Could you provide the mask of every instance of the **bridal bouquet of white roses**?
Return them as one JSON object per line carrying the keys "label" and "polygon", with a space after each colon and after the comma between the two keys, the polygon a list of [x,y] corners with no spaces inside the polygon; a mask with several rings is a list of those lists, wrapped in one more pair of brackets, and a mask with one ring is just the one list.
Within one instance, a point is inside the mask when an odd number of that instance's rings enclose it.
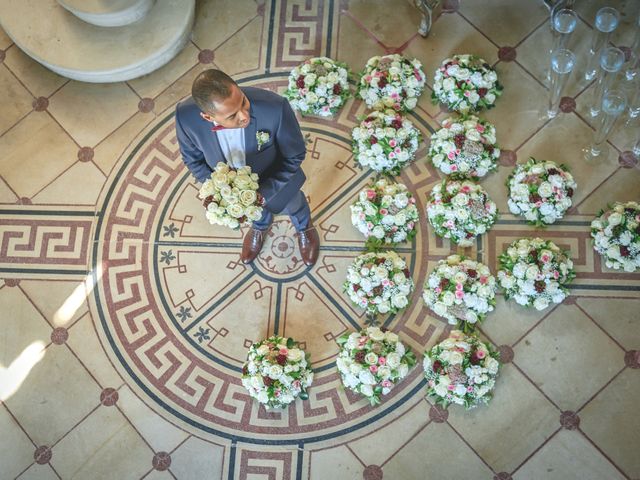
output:
{"label": "bridal bouquet of white roses", "polygon": [[375,248],[384,245],[392,245],[412,240],[416,233],[416,227],[418,220],[418,211],[415,205],[416,201],[404,184],[396,183],[389,179],[382,177],[360,192],[357,200],[350,206],[352,224],[366,237],[368,248]]}
{"label": "bridal bouquet of white roses", "polygon": [[364,168],[370,168],[376,172],[399,175],[402,168],[414,159],[421,137],[419,130],[408,120],[392,110],[372,112],[362,120],[359,126],[355,127],[352,132],[352,144],[355,160]]}
{"label": "bridal bouquet of white roses", "polygon": [[355,305],[365,309],[367,315],[395,313],[406,308],[409,303],[408,296],[413,292],[414,284],[405,260],[392,251],[369,253],[358,256],[348,268],[347,273],[347,278],[343,286],[344,290]]}
{"label": "bridal bouquet of white roses", "polygon": [[445,180],[441,183],[435,185],[428,200],[427,207],[427,216],[437,235],[446,238],[463,247],[471,246],[475,237],[484,233],[494,224],[498,217],[496,204],[490,199],[485,191],[480,185],[468,180],[459,181],[455,180]]}
{"label": "bridal bouquet of white roses", "polygon": [[572,176],[564,165],[559,166],[551,161],[538,161],[532,157],[526,163],[517,165],[507,181],[509,192],[508,205],[511,213],[523,216],[528,222],[537,226],[542,226],[553,223],[562,217],[572,204],[572,199],[577,185]]}
{"label": "bridal bouquet of white roses", "polygon": [[464,113],[478,111],[484,108],[492,108],[497,97],[501,95],[503,88],[497,79],[497,74],[486,61],[476,55],[454,55],[453,57],[445,59],[435,73],[433,84],[432,101],[437,104],[439,102],[447,106],[450,110]]}
{"label": "bridal bouquet of white roses", "polygon": [[210,223],[229,227],[236,230],[242,225],[261,219],[264,200],[258,191],[258,175],[251,172],[251,167],[247,166],[236,169],[231,168],[223,162],[219,162],[216,166],[209,179],[204,182],[199,191],[199,198],[203,200],[206,217]]}
{"label": "bridal bouquet of white roses", "polygon": [[294,339],[277,336],[272,336],[264,340],[252,344],[248,352],[247,360],[243,367],[242,374],[242,384],[248,391],[250,395],[268,408],[278,408],[285,407],[299,397],[304,400],[308,399],[307,391],[313,380],[313,372],[308,362],[307,356]]}
{"label": "bridal bouquet of white roses", "polygon": [[561,303],[569,293],[566,286],[576,275],[568,252],[562,250],[552,242],[538,238],[523,238],[513,242],[499,258],[498,284],[504,289],[506,299],[514,298],[518,304],[526,306],[533,306],[538,310],[543,310],[553,303]]}
{"label": "bridal bouquet of white roses", "polygon": [[289,76],[288,89],[284,92],[284,96],[289,99],[292,108],[304,114],[311,114],[326,117],[334,115],[345,103],[350,96],[348,80],[348,68],[346,64],[338,62],[326,57],[315,57],[307,60],[292,70]]}
{"label": "bridal bouquet of white roses", "polygon": [[472,115],[458,119],[447,119],[442,123],[442,127],[432,135],[428,154],[434,166],[439,169],[446,175],[450,175],[458,177],[471,177],[475,179],[485,176],[491,171],[497,169],[497,161],[500,155],[500,150],[496,144],[496,129],[492,124]]}
{"label": "bridal bouquet of white roses", "polygon": [[417,59],[409,60],[398,54],[392,54],[383,56],[375,56],[369,59],[360,78],[358,94],[365,102],[369,108],[376,110],[391,108],[396,111],[411,111],[416,107],[418,99],[424,89],[426,78],[421,68],[421,64]]}
{"label": "bridal bouquet of white roses", "polygon": [[408,375],[409,369],[415,365],[416,359],[412,351],[404,346],[395,333],[376,327],[370,327],[360,332],[346,333],[337,339],[340,349],[336,364],[345,387],[366,397],[372,406],[381,403],[381,395],[387,395],[396,384]]}
{"label": "bridal bouquet of white roses", "polygon": [[427,386],[427,395],[435,398],[436,403],[446,407],[451,404],[463,405],[467,409],[473,408],[483,403],[487,404],[492,397],[492,393],[500,365],[499,360],[499,354],[492,348],[474,336],[468,336],[458,330],[451,330],[449,337],[425,353],[423,364]]}
{"label": "bridal bouquet of white roses", "polygon": [[617,270],[622,269],[626,272],[633,272],[640,267],[640,204],[630,201],[628,202],[617,202],[606,211],[601,211],[591,223],[591,235],[594,241],[594,249],[604,257],[606,266]]}
{"label": "bridal bouquet of white roses", "polygon": [[450,324],[458,324],[464,331],[472,331],[475,327],[476,323],[483,320],[489,312],[493,311],[495,306],[495,279],[488,267],[483,264],[459,255],[453,255],[439,261],[435,269],[424,282],[423,299],[426,305],[439,316],[446,318]]}

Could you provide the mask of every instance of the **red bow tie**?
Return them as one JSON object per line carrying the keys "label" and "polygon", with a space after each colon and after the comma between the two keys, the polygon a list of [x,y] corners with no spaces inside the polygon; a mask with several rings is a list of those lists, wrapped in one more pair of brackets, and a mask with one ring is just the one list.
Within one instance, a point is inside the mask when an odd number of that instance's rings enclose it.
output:
{"label": "red bow tie", "polygon": [[210,131],[215,132],[227,128],[221,125],[216,125],[210,129],[212,130]]}

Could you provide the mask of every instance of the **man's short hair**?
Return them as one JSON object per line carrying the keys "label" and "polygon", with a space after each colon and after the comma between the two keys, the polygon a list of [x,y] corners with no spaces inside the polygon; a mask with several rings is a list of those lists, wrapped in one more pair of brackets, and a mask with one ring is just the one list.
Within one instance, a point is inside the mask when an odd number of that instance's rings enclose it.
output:
{"label": "man's short hair", "polygon": [[192,96],[197,106],[205,113],[211,112],[215,112],[215,102],[223,100],[229,97],[231,93],[232,86],[237,85],[235,81],[228,75],[220,70],[214,69],[209,69],[200,73],[193,82],[192,89]]}

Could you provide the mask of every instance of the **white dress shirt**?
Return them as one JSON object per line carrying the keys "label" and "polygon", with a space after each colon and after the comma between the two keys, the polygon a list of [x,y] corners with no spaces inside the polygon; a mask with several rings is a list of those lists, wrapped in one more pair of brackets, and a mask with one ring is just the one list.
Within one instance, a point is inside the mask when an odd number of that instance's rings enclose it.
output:
{"label": "white dress shirt", "polygon": [[220,146],[229,166],[237,169],[246,165],[245,144],[245,129],[241,128],[225,128],[215,132],[217,135]]}

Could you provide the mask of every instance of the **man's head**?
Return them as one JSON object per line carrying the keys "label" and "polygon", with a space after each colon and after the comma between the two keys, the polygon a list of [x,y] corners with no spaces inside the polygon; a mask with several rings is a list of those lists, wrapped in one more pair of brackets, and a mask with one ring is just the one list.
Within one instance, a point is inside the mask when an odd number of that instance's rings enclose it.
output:
{"label": "man's head", "polygon": [[200,73],[193,82],[192,89],[192,96],[196,104],[202,111],[203,118],[227,128],[245,128],[249,123],[250,102],[232,78],[220,70],[210,69]]}

